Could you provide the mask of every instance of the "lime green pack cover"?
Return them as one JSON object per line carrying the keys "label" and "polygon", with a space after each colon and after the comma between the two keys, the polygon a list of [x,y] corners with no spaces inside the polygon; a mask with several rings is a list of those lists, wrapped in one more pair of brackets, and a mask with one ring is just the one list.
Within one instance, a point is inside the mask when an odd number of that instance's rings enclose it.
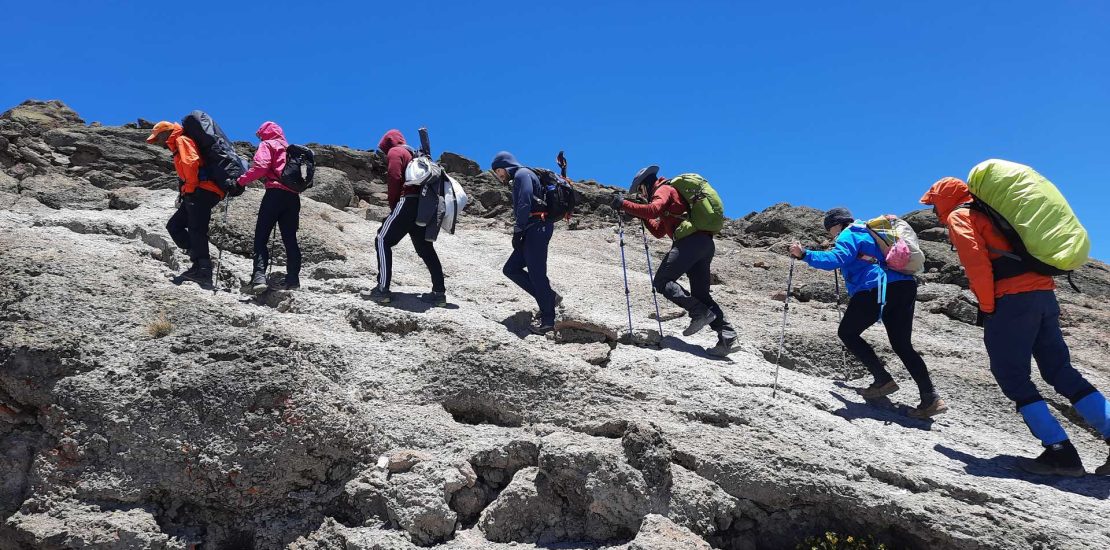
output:
{"label": "lime green pack cover", "polygon": [[697,174],[690,173],[679,175],[667,182],[678,191],[688,206],[688,213],[685,219],[677,226],[673,237],[676,241],[699,231],[718,233],[724,226],[725,216],[722,202],[718,194],[703,177]]}
{"label": "lime green pack cover", "polygon": [[1066,271],[1074,270],[1088,261],[1090,246],[1088,234],[1059,190],[1049,181],[1029,166],[998,159],[992,159],[980,163],[971,170],[967,182],[971,193],[1001,214],[1014,227],[1031,256],[1047,264]]}

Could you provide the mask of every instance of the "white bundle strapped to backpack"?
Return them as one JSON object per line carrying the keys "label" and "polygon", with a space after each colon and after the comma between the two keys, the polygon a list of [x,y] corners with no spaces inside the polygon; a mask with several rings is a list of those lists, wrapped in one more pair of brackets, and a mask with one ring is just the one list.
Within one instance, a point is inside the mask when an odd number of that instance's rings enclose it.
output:
{"label": "white bundle strapped to backpack", "polygon": [[[423,195],[425,189],[432,189],[437,194],[441,194],[443,213],[440,223],[440,228],[450,234],[454,234],[459,216],[467,204],[469,198],[462,186],[453,178],[437,163],[427,156],[416,156],[407,166],[405,172],[405,186],[421,187]],[[418,220],[417,225],[423,225],[422,220]]]}

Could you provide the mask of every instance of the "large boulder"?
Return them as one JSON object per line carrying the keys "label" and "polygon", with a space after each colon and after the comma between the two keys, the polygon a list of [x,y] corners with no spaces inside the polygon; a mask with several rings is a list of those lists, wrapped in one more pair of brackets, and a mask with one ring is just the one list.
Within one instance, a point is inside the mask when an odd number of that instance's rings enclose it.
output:
{"label": "large boulder", "polygon": [[44,205],[54,209],[82,209],[99,210],[109,208],[109,198],[106,192],[91,185],[86,182],[69,178],[58,174],[45,175],[28,177],[20,182],[20,194],[33,197]]}
{"label": "large boulder", "polygon": [[326,167],[318,167],[315,172],[313,187],[303,192],[302,196],[331,206],[340,209],[350,206],[355,196],[354,187],[347,174],[337,169]]}
{"label": "large boulder", "polygon": [[455,173],[470,177],[478,175],[482,171],[478,163],[474,161],[457,154],[449,152],[445,152],[441,154],[438,162],[450,173]]}
{"label": "large boulder", "polygon": [[815,246],[827,240],[823,227],[823,211],[803,206],[792,206],[786,203],[779,203],[746,218],[749,223],[743,230],[740,241],[749,246],[767,246],[787,238],[797,239],[808,245]]}

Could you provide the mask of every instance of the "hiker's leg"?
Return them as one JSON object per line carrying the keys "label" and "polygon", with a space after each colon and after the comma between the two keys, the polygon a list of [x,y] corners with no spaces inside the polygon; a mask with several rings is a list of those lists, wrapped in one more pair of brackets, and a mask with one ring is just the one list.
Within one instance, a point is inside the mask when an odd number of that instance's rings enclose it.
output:
{"label": "hiker's leg", "polygon": [[443,271],[441,263],[433,243],[425,238],[426,228],[413,224],[410,229],[409,234],[410,239],[417,254],[422,259],[428,270],[432,281],[432,292],[445,292],[445,284]]}
{"label": "hiker's leg", "polygon": [[392,249],[408,231],[409,227],[415,218],[416,208],[419,199],[415,197],[402,197],[382,223],[375,240],[378,265],[378,288],[382,291],[388,291],[391,280],[392,268]]}
{"label": "hiker's leg", "polygon": [[186,251],[190,251],[191,244],[189,237],[188,226],[188,208],[186,207],[185,198],[183,198],[181,203],[166,224],[166,228],[176,246]]}
{"label": "hiker's leg", "polygon": [[917,288],[916,280],[889,282],[887,293],[887,303],[883,311],[883,321],[892,349],[903,363],[917,385],[923,400],[927,397],[935,397],[935,390],[925,362],[912,345],[912,334]]}
{"label": "hiker's leg", "polygon": [[1103,438],[1110,437],[1110,406],[1103,395],[1071,364],[1070,353],[1062,334],[1059,323],[1059,306],[1053,291],[1039,291],[1031,293],[1034,297],[1037,307],[1043,311],[1040,329],[1033,344],[1033,354],[1043,379],[1051,385],[1057,392],[1066,397],[1085,420],[1099,431]]}
{"label": "hiker's leg", "polygon": [[283,193],[282,198],[284,206],[277,220],[281,237],[286,253],[287,262],[286,267],[287,282],[291,280],[298,283],[301,266],[301,253],[297,237],[297,232],[299,228],[300,198],[298,194],[279,190],[275,192]]}
{"label": "hiker's leg", "polygon": [[996,311],[986,322],[984,329],[984,341],[990,360],[990,369],[1003,393],[1014,402],[1030,430],[1045,445],[1051,445],[1067,439],[1067,435],[1059,423],[1051,414],[1041,395],[1031,380],[1031,364],[1034,344],[1041,329],[1042,312],[1036,308],[1036,297],[1028,293],[1001,296],[996,301]]}
{"label": "hiker's leg", "polygon": [[505,276],[528,294],[534,297],[535,292],[526,270],[525,253],[523,245],[518,249],[514,249],[504,265],[502,271]]}
{"label": "hiker's leg", "polygon": [[195,262],[210,261],[209,244],[209,227],[212,211],[220,199],[216,194],[203,189],[197,189],[191,196],[187,203],[188,213],[188,227],[190,242],[190,247],[193,252],[193,258]]}
{"label": "hiker's leg", "polygon": [[523,245],[528,277],[534,290],[534,296],[540,311],[541,323],[545,325],[554,325],[555,317],[554,295],[547,273],[547,264],[550,240],[554,229],[554,222],[543,222],[529,227]]}
{"label": "hiker's leg", "polygon": [[894,380],[871,347],[861,336],[864,331],[878,320],[879,314],[879,306],[877,302],[877,291],[873,289],[868,291],[861,291],[851,296],[838,329],[838,336],[847,348],[857,359],[861,361],[875,379],[875,383],[881,384]]}
{"label": "hiker's leg", "polygon": [[260,203],[257,217],[253,245],[253,274],[266,273],[269,263],[269,240],[272,231],[279,218],[281,205],[277,193],[285,192],[275,189],[267,189]]}
{"label": "hiker's leg", "polygon": [[695,247],[686,242],[694,236],[675,241],[656,271],[653,283],[656,290],[673,303],[681,307],[693,317],[704,316],[707,306],[695,298],[677,283],[677,279],[688,272],[691,268],[700,258]]}

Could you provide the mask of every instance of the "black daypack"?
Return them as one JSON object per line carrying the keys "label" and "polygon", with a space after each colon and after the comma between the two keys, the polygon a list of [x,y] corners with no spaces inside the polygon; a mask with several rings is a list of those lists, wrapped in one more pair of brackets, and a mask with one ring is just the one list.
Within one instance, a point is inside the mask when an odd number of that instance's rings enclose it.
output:
{"label": "black daypack", "polygon": [[998,230],[1009,244],[1012,250],[1008,252],[992,248],[988,250],[1001,256],[991,262],[992,266],[993,277],[996,281],[1030,272],[1051,276],[1066,276],[1070,286],[1077,292],[1082,292],[1072,279],[1072,271],[1063,270],[1042,261],[1030,254],[1019,234],[1004,216],[981,199],[972,195],[975,200],[960,205],[956,208],[965,208],[985,214],[991,221],[992,225]]}
{"label": "black daypack", "polygon": [[286,163],[280,175],[279,181],[283,185],[299,193],[313,187],[314,172],[315,168],[313,151],[307,147],[291,144],[286,148]]}
{"label": "black daypack", "polygon": [[196,109],[182,120],[183,133],[196,143],[203,162],[202,170],[204,174],[200,179],[214,182],[232,196],[236,196],[242,192],[242,187],[238,185],[237,180],[247,169],[246,163],[236,152],[231,141],[210,116],[202,111]]}
{"label": "black daypack", "polygon": [[552,171],[540,168],[530,168],[538,177],[544,191],[542,197],[537,197],[538,202],[542,203],[548,219],[552,221],[569,218],[578,202],[578,192],[572,187],[568,181]]}

